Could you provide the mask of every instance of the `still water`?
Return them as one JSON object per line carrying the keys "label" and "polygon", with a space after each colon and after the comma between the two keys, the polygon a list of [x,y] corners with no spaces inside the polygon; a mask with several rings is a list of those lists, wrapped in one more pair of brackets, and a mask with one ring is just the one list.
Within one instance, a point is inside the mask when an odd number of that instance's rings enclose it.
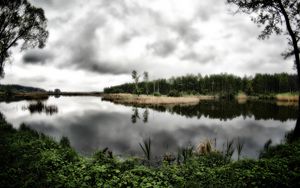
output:
{"label": "still water", "polygon": [[249,158],[257,158],[266,141],[271,139],[273,144],[278,144],[282,141],[286,133],[294,128],[296,122],[297,112],[297,108],[285,106],[279,104],[263,102],[247,102],[240,104],[235,101],[228,102],[212,101],[201,102],[197,105],[193,106],[143,107],[144,108],[128,106],[114,104],[110,102],[102,101],[100,97],[62,97],[58,98],[50,97],[47,101],[39,102],[34,101],[4,102],[0,102],[0,110],[5,116],[7,121],[17,128],[24,122],[37,131],[42,132],[58,140],[63,136],[67,136],[70,140],[72,147],[84,155],[90,155],[96,151],[107,147],[114,152],[114,154],[125,156],[136,155],[143,155],[139,145],[144,139],[151,138],[152,142],[153,155],[160,156],[167,152],[176,153],[179,147],[185,147],[191,145],[195,146],[206,139],[216,140],[216,147],[221,151],[226,141],[239,138],[244,144],[242,156]]}

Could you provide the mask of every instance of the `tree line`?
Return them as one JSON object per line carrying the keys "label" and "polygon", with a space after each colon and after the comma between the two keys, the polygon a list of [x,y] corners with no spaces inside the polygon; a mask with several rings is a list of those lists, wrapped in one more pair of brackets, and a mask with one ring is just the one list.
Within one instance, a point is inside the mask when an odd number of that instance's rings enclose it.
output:
{"label": "tree line", "polygon": [[231,94],[236,94],[239,92],[243,92],[249,95],[277,93],[293,92],[297,92],[299,88],[298,84],[297,75],[284,73],[272,74],[257,74],[254,76],[247,76],[241,77],[230,74],[218,74],[202,76],[201,74],[197,75],[188,75],[166,79],[160,79],[149,81],[149,75],[145,76],[143,81],[139,82],[138,78],[139,76],[137,72],[133,71],[133,75],[134,83],[126,83],[121,85],[109,87],[104,89],[104,93],[122,93],[143,94],[166,95],[175,96],[187,94],[222,94],[226,95]]}

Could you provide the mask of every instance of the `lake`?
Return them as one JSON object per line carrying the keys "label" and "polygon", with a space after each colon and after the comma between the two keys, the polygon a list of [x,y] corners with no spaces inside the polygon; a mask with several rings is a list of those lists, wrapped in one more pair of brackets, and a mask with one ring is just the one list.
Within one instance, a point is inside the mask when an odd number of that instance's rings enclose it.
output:
{"label": "lake", "polygon": [[[295,127],[297,116],[297,108],[269,102],[245,102],[239,103],[236,101],[205,101],[193,106],[171,106],[165,107],[161,106],[153,107],[135,107],[114,104],[110,102],[102,101],[100,97],[51,97],[47,100],[42,102],[28,101],[8,102],[0,102],[0,111],[5,115],[7,121],[17,128],[24,122],[33,129],[46,134],[57,140],[66,135],[69,139],[73,148],[83,155],[92,155],[95,151],[108,147],[114,154],[123,156],[142,155],[142,151],[139,145],[145,139],[151,138],[152,142],[153,155],[158,157],[167,152],[176,153],[179,147],[196,146],[207,138],[216,141],[216,147],[220,150],[224,149],[224,144],[228,141],[239,138],[244,144],[242,156],[249,158],[257,158],[261,149],[270,138],[273,144],[278,144],[283,141],[285,134]],[[234,153],[234,159],[238,155]]]}

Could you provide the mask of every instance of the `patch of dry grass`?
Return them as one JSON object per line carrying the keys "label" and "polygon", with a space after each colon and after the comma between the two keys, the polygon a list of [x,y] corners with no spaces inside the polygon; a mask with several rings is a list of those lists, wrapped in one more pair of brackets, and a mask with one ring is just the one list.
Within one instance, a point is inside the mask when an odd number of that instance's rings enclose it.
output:
{"label": "patch of dry grass", "polygon": [[239,93],[237,93],[239,94],[235,96],[237,97],[235,97],[239,104],[245,104],[247,102],[248,98],[248,97],[245,93],[241,92]]}
{"label": "patch of dry grass", "polygon": [[297,102],[299,100],[299,96],[297,94],[289,93],[283,93],[281,94],[277,94],[276,96],[276,100],[278,101],[293,102]]}
{"label": "patch of dry grass", "polygon": [[103,100],[106,100],[118,103],[129,104],[140,104],[151,105],[156,104],[154,105],[174,104],[198,104],[200,100],[212,100],[215,98],[212,96],[193,96],[173,97],[162,96],[140,95],[140,96],[129,94],[104,94],[102,97]]}

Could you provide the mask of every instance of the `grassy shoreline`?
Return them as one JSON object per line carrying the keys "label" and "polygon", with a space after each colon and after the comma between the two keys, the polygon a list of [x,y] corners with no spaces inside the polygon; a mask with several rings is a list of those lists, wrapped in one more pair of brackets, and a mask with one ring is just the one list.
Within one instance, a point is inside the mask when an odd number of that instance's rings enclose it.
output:
{"label": "grassy shoreline", "polygon": [[[135,105],[185,105],[183,104],[190,105],[195,105],[202,101],[211,100],[215,100],[220,99],[219,95],[191,95],[176,97],[163,96],[143,95],[138,95],[126,93],[116,93],[112,94],[102,94],[102,100],[110,101],[118,104]],[[248,96],[243,93],[239,93],[234,97],[239,103],[243,103],[249,100],[269,100],[274,101],[281,105],[292,106],[297,106],[299,98],[297,94],[292,93],[272,94],[268,95],[252,96]]]}
{"label": "grassy shoreline", "polygon": [[[138,95],[126,93],[107,94],[100,92],[62,92],[58,93],[48,92],[28,92],[10,93],[0,92],[0,101],[9,101],[32,100],[47,100],[51,96],[89,96],[102,97],[103,100],[110,101],[118,104],[135,105],[196,105],[201,101],[212,100],[216,100],[222,98],[218,95],[188,95],[177,97],[164,96],[142,95]],[[298,106],[298,102],[299,98],[297,93],[284,93],[263,95],[249,96],[243,93],[240,93],[233,97],[240,103],[244,103],[248,100],[265,100],[274,101],[280,105],[285,106]]]}
{"label": "grassy shoreline", "polygon": [[124,104],[128,104],[139,105],[143,104],[148,105],[162,105],[183,104],[197,104],[202,100],[213,100],[217,98],[214,96],[192,96],[174,97],[162,96],[142,95],[139,96],[131,94],[127,94],[123,93],[125,94],[103,94],[101,99],[117,103]]}

